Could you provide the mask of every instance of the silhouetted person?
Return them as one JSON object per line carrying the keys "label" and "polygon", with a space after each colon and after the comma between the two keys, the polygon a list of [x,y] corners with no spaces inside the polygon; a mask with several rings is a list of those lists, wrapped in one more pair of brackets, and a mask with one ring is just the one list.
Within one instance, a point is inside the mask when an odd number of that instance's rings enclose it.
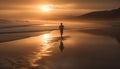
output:
{"label": "silhouetted person", "polygon": [[60,44],[59,48],[62,53],[64,49],[64,45],[62,40],[63,38],[61,36],[60,40]]}
{"label": "silhouetted person", "polygon": [[59,27],[61,37],[63,34],[64,27],[62,23],[61,23]]}

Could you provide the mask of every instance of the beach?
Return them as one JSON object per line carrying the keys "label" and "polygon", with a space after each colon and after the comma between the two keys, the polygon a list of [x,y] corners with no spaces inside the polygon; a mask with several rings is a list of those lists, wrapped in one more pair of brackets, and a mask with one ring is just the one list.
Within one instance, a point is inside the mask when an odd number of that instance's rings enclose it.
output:
{"label": "beach", "polygon": [[[60,37],[59,30],[58,31],[56,26],[55,28],[57,29],[48,30],[43,32],[38,32],[33,35],[32,32],[29,33],[29,35],[32,34],[32,36],[27,37],[18,39],[12,39],[9,37],[11,39],[7,40],[1,41],[0,46],[0,68],[3,69],[12,69],[12,67],[15,67],[15,69],[59,69],[57,68],[62,69],[113,69],[120,68],[119,63],[120,65],[120,59],[119,61],[120,55],[120,45],[119,41],[116,36],[117,35],[112,35],[102,31],[101,33],[95,34],[96,30],[98,30],[99,29],[93,30],[93,26],[92,28],[81,29],[78,27],[76,25],[74,29],[69,28],[65,29],[64,34],[62,38]],[[17,34],[18,33],[13,33],[15,34],[11,34],[8,36],[13,36]],[[4,34],[4,36],[5,38],[5,35],[9,35],[8,34]]]}

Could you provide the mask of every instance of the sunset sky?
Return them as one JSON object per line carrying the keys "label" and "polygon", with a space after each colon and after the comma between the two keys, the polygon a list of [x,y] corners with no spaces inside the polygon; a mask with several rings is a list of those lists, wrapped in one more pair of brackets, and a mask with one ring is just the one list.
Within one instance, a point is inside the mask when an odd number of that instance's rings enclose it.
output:
{"label": "sunset sky", "polygon": [[[46,19],[60,17],[74,16],[83,14],[94,11],[103,10],[107,10],[120,7],[120,0],[0,0],[0,18],[5,19]],[[41,7],[44,6],[45,6],[45,7]],[[46,7],[47,6],[47,9]]]}

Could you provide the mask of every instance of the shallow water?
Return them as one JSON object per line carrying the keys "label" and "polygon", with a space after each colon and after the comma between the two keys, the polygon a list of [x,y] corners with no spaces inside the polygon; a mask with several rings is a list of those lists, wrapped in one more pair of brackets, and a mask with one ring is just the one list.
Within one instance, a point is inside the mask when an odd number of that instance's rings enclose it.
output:
{"label": "shallow water", "polygon": [[0,44],[0,69],[12,69],[13,67],[17,69],[119,69],[120,67],[120,59],[119,61],[120,55],[120,44],[115,38],[108,36],[92,34],[78,31],[74,30],[66,30],[62,39],[59,35],[59,31],[55,30],[53,31],[49,32],[41,35],[18,40],[1,43]]}
{"label": "shallow water", "polygon": [[0,25],[0,69],[119,69],[120,67],[120,59],[119,61],[120,55],[120,29],[120,23],[102,23],[101,25],[101,22],[95,23],[90,23],[76,22],[72,23],[68,22],[64,22],[65,28],[64,34],[61,38],[58,30],[58,26],[57,22],[53,23],[51,22],[49,23],[43,23],[33,24],[35,23],[29,24],[23,24],[17,25],[16,23],[10,24],[6,24]]}

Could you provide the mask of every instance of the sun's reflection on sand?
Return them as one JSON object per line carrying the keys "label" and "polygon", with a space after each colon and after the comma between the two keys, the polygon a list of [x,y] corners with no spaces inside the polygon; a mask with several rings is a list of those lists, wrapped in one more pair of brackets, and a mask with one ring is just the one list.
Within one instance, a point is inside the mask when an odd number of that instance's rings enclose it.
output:
{"label": "sun's reflection on sand", "polygon": [[49,49],[52,47],[52,46],[50,42],[50,41],[52,38],[51,34],[43,34],[40,39],[41,39],[42,45],[41,52],[42,56],[50,56],[50,54],[49,53],[53,51]]}
{"label": "sun's reflection on sand", "polygon": [[[37,37],[37,38],[39,42],[40,46],[39,48],[38,46],[38,51],[33,53],[37,55],[32,56],[30,59],[32,62],[32,64],[31,62],[32,66],[39,66],[41,64],[37,64],[34,62],[42,60],[44,56],[51,56],[52,55],[51,52],[52,52],[51,48],[53,47],[51,43],[50,42],[51,38],[52,40],[52,35],[51,37],[52,34],[44,34]],[[32,59],[33,60],[31,60],[31,59]]]}
{"label": "sun's reflection on sand", "polygon": [[[8,60],[4,59],[7,60],[2,62],[10,63],[10,64],[9,68],[11,65],[14,66],[16,67],[14,68],[19,68],[23,69],[23,67],[26,69],[30,68],[30,67],[34,68],[37,67],[41,67],[42,65],[43,60],[44,62],[45,57],[49,57],[53,56],[56,50],[56,46],[57,46],[56,44],[60,45],[58,44],[59,42],[59,38],[57,34],[55,33],[46,33],[48,34],[43,34],[39,36],[32,37],[25,39],[19,40],[14,42],[10,42],[13,44],[14,43],[16,47],[13,46],[15,48],[12,49],[12,48],[9,48],[7,51],[10,49],[10,53],[14,53],[15,52],[14,56],[15,55],[18,55],[17,57],[8,57],[9,61],[10,61],[12,62],[8,62]],[[12,60],[13,61],[15,62],[14,65],[13,64]],[[11,46],[9,47],[12,47],[12,44]],[[20,53],[19,56],[18,53],[19,53]],[[20,45],[23,44],[22,46]],[[4,69],[6,69],[5,67]],[[12,51],[14,52],[11,52]]]}
{"label": "sun's reflection on sand", "polygon": [[43,34],[41,38],[42,42],[44,46],[48,46],[49,45],[48,42],[50,38],[50,34]]}

